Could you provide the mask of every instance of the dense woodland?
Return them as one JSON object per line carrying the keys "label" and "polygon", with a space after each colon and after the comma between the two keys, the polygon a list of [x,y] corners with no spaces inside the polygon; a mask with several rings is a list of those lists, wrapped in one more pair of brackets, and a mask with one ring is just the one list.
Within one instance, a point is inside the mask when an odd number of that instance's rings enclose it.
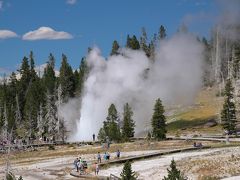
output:
{"label": "dense woodland", "polygon": [[[58,76],[56,73],[54,54],[50,54],[42,76],[36,71],[35,64],[34,53],[30,52],[27,56],[23,57],[20,68],[9,76],[5,76],[0,85],[0,126],[1,140],[8,139],[37,139],[41,138],[55,140],[64,140],[66,137],[67,128],[66,122],[63,118],[59,116],[58,110],[61,105],[76,97],[80,98],[84,93],[83,89],[84,83],[91,69],[87,64],[85,56],[83,57],[77,70],[74,70],[69,63],[66,55],[62,53],[61,65]],[[232,30],[240,32],[240,27],[217,27],[212,31],[212,35],[210,39],[196,37],[197,40],[203,44],[205,59],[203,81],[204,86],[222,85],[221,89],[227,80],[226,89],[230,86],[226,99],[222,114],[223,123],[230,120],[236,121],[235,108],[234,111],[234,116],[229,119],[227,114],[232,113],[232,108],[228,109],[232,101],[237,95],[234,90],[240,77],[240,41],[227,34]],[[114,104],[110,105],[108,111],[108,115],[99,133],[99,139],[103,139],[107,136],[113,140],[118,141],[121,139],[127,140],[134,136],[134,128],[135,124],[132,119],[133,113],[127,102],[124,107],[123,121],[119,119]],[[168,38],[166,28],[161,25],[158,32],[150,37],[144,28],[142,28],[140,37],[128,35],[125,47],[135,50],[140,50],[144,51],[151,61],[155,61],[155,50],[164,39]],[[157,139],[164,139],[166,136],[164,110],[160,98],[156,102],[152,119],[153,132],[150,133]],[[112,44],[112,49],[109,55],[118,55],[120,46],[115,39]],[[186,27],[178,29],[182,33],[187,33]],[[165,127],[159,130],[160,125]],[[88,53],[92,50],[89,47]],[[154,119],[159,119],[159,121],[154,121]],[[233,130],[232,125],[229,130]],[[225,128],[229,128],[226,124]],[[232,106],[237,107],[237,104]]]}

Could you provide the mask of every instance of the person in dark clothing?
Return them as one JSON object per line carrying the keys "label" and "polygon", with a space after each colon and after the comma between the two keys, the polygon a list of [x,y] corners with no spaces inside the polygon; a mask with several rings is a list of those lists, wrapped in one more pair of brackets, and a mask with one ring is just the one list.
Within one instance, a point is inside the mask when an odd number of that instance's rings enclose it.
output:
{"label": "person in dark clothing", "polygon": [[120,157],[120,152],[121,151],[117,150],[116,155],[119,160]]}
{"label": "person in dark clothing", "polygon": [[93,141],[95,141],[95,134],[93,134]]}
{"label": "person in dark clothing", "polygon": [[100,152],[98,152],[97,157],[98,163],[101,163],[101,157]]}
{"label": "person in dark clothing", "polygon": [[73,165],[74,163],[74,167],[78,173],[78,163],[79,159],[77,158],[75,159]]}

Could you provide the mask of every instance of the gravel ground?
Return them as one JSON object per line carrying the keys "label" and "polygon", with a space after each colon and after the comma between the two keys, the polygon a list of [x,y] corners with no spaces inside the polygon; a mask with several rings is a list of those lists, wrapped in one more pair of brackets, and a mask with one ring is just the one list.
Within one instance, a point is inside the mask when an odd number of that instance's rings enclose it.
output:
{"label": "gravel ground", "polygon": [[[133,162],[132,167],[134,171],[138,174],[139,179],[146,179],[150,180],[161,179],[167,174],[167,169],[170,163],[173,158],[177,163],[178,168],[190,179],[197,179],[202,180],[205,178],[214,177],[219,179],[224,178],[227,180],[234,180],[240,179],[239,175],[240,173],[240,147],[231,147],[227,148],[211,149],[180,153],[172,154],[145,160]],[[35,163],[17,164],[11,167],[13,171],[16,176],[23,175],[24,180],[55,179],[67,179],[65,180],[76,179],[69,175],[69,173],[73,167],[72,162],[77,157],[71,156],[65,156],[58,158],[54,158],[47,160],[39,160],[39,162]],[[123,165],[116,165],[106,169],[100,169],[99,175],[107,176],[113,174],[119,177],[122,170]],[[142,151],[122,152],[120,156],[125,157],[156,152],[156,150],[151,151]],[[79,155],[84,159],[90,161],[96,160],[96,154],[87,154],[83,155]],[[4,175],[4,166],[0,166],[0,180]],[[110,154],[112,158],[116,156],[115,152]]]}
{"label": "gravel ground", "polygon": [[[32,164],[28,163],[26,164],[22,164],[12,165],[11,169],[12,169],[14,173],[17,177],[21,175],[24,180],[55,179],[73,179],[73,177],[69,175],[70,172],[73,167],[72,163],[76,157],[71,156],[67,156],[65,157],[57,158],[46,160],[39,160],[39,162]],[[143,154],[156,152],[156,150],[152,150],[154,151],[141,151],[123,152],[121,153],[121,157],[126,157]],[[83,155],[79,154],[78,157],[82,157],[84,159],[88,161],[92,161],[96,160],[96,154],[85,154]],[[0,166],[0,179],[5,176],[4,175],[4,171],[5,167],[4,166]],[[110,153],[112,159],[113,158],[117,155],[114,153]]]}
{"label": "gravel ground", "polygon": [[[162,179],[167,173],[167,169],[172,159],[179,161],[185,158],[188,158],[198,156],[204,156],[211,153],[219,151],[218,149],[211,149],[207,150],[197,151],[192,152],[178,153],[169,155],[165,155],[157,158],[140,161],[137,161],[132,163],[132,169],[138,174],[138,178],[141,179],[146,179],[151,180]],[[119,166],[113,166],[110,168],[101,170],[99,174],[100,175],[108,175],[113,174],[117,176],[120,176],[121,170],[122,172],[123,165]]]}

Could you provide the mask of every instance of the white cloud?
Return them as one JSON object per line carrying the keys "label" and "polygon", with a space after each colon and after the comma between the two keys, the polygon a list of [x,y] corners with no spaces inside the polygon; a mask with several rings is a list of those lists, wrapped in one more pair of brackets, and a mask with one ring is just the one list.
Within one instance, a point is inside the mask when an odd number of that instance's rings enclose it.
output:
{"label": "white cloud", "polygon": [[22,39],[25,40],[40,40],[45,39],[50,40],[67,39],[72,39],[73,37],[72,35],[66,32],[62,31],[56,31],[53,29],[49,27],[41,27],[38,29],[33,31],[27,32],[27,33],[23,35]]}
{"label": "white cloud", "polygon": [[72,5],[76,4],[77,0],[67,0],[66,3]]}
{"label": "white cloud", "polygon": [[15,32],[8,30],[0,30],[0,39],[2,39],[13,38],[18,36]]}

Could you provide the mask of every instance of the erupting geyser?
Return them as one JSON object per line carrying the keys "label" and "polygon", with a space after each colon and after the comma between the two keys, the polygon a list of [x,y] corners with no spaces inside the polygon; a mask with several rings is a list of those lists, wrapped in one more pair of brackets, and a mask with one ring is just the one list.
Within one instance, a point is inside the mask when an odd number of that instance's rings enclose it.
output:
{"label": "erupting geyser", "polygon": [[81,101],[80,118],[77,123],[77,129],[70,140],[91,140],[93,132],[97,135],[99,130],[107,116],[107,110],[111,103],[115,103],[120,116],[122,115],[123,106],[127,101],[132,108],[134,113],[134,119],[136,122],[136,134],[148,128],[152,113],[153,105],[159,96],[163,101],[164,105],[191,103],[196,94],[201,87],[203,50],[201,43],[197,41],[196,37],[187,33],[178,33],[171,38],[163,41],[156,50],[154,61],[147,58],[144,52],[135,50],[122,49],[120,55],[110,57],[106,60],[101,54],[98,48],[93,49],[87,58],[87,62],[91,69],[90,73],[85,83],[84,90],[84,94]]}

